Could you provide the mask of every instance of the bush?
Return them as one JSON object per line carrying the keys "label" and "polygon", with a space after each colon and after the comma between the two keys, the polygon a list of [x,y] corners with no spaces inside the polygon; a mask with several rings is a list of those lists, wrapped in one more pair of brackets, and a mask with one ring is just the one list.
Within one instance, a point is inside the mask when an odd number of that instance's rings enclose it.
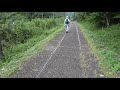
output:
{"label": "bush", "polygon": [[40,35],[44,33],[44,31],[48,30],[60,24],[57,23],[57,20],[53,19],[45,19],[35,18],[37,19],[32,19],[31,21],[24,19],[14,21],[14,23],[10,24],[8,24],[10,20],[6,21],[7,22],[1,25],[1,29],[0,32],[2,32],[2,36],[5,41],[5,42],[9,42],[11,44],[23,43],[28,39],[33,37],[37,35]]}

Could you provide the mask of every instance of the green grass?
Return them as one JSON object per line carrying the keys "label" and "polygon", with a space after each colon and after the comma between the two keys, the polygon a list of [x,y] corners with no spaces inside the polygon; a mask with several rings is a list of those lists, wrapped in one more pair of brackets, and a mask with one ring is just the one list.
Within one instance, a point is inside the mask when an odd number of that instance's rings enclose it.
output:
{"label": "green grass", "polygon": [[32,38],[28,40],[27,41],[26,43],[22,44],[22,43],[15,45],[14,45],[9,48],[5,49],[4,54],[5,52],[5,56],[6,60],[5,58],[4,62],[0,62],[0,77],[4,78],[4,77],[8,78],[6,77],[10,77],[10,75],[20,68],[20,66],[28,60],[30,60],[28,59],[37,55],[37,53],[41,52],[44,48],[45,45],[52,39],[60,32],[63,30],[63,25],[60,25],[52,29],[48,30],[47,30],[41,35],[35,36]]}
{"label": "green grass", "polygon": [[112,27],[106,28],[97,28],[93,25],[89,24],[91,23],[85,22],[81,22],[79,25],[79,26],[90,46],[92,53],[97,57],[99,61],[99,65],[101,69],[101,70],[105,75],[107,77],[115,77],[117,71],[120,70],[120,24],[111,26]]}

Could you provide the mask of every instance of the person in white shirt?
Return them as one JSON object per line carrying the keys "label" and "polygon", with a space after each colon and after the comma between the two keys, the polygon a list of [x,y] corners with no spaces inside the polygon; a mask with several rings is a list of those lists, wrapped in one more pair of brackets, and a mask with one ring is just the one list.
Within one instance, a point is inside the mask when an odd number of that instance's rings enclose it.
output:
{"label": "person in white shirt", "polygon": [[69,29],[70,21],[68,16],[66,16],[66,19],[64,21],[64,25],[66,32],[67,33]]}

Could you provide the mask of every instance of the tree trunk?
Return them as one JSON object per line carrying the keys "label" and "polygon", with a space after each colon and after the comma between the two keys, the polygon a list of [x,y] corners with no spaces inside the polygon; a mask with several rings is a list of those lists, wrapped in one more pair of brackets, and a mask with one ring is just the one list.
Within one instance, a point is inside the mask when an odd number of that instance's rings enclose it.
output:
{"label": "tree trunk", "polygon": [[109,13],[106,12],[105,14],[106,22],[106,26],[109,27],[110,25],[110,20]]}
{"label": "tree trunk", "polygon": [[109,20],[107,16],[106,19],[106,24],[108,28],[110,24],[109,25]]}
{"label": "tree trunk", "polygon": [[0,59],[4,58],[3,57],[2,45],[1,40],[0,41]]}
{"label": "tree trunk", "polygon": [[42,20],[43,18],[43,11],[42,13]]}
{"label": "tree trunk", "polygon": [[53,20],[54,18],[54,11],[53,13]]}

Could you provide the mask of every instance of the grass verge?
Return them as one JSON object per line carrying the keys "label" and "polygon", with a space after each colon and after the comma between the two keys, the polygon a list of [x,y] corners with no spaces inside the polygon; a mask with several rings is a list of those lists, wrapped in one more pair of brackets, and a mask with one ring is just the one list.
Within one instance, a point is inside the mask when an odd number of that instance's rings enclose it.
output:
{"label": "grass verge", "polygon": [[120,35],[120,24],[112,26],[108,28],[102,28],[102,29],[94,27],[94,26],[87,22],[81,22],[79,25],[80,28],[84,35],[86,40],[87,40],[91,50],[93,54],[97,57],[99,61],[99,65],[101,69],[102,72],[104,73],[105,77],[115,77],[116,75],[116,73],[119,69],[120,71],[120,51],[119,53],[120,49],[120,39],[119,41]]}
{"label": "grass verge", "polygon": [[34,56],[36,56],[37,53],[41,52],[44,48],[45,45],[52,39],[60,32],[63,30],[63,25],[60,25],[52,29],[48,30],[50,31],[43,32],[45,33],[39,36],[36,36],[30,39],[25,43],[24,44],[20,44],[13,46],[12,46],[8,49],[5,50],[5,54],[7,58],[6,59],[4,62],[0,62],[0,77],[2,78],[6,78],[10,77],[10,75],[20,68],[20,66],[26,62],[30,58]]}

